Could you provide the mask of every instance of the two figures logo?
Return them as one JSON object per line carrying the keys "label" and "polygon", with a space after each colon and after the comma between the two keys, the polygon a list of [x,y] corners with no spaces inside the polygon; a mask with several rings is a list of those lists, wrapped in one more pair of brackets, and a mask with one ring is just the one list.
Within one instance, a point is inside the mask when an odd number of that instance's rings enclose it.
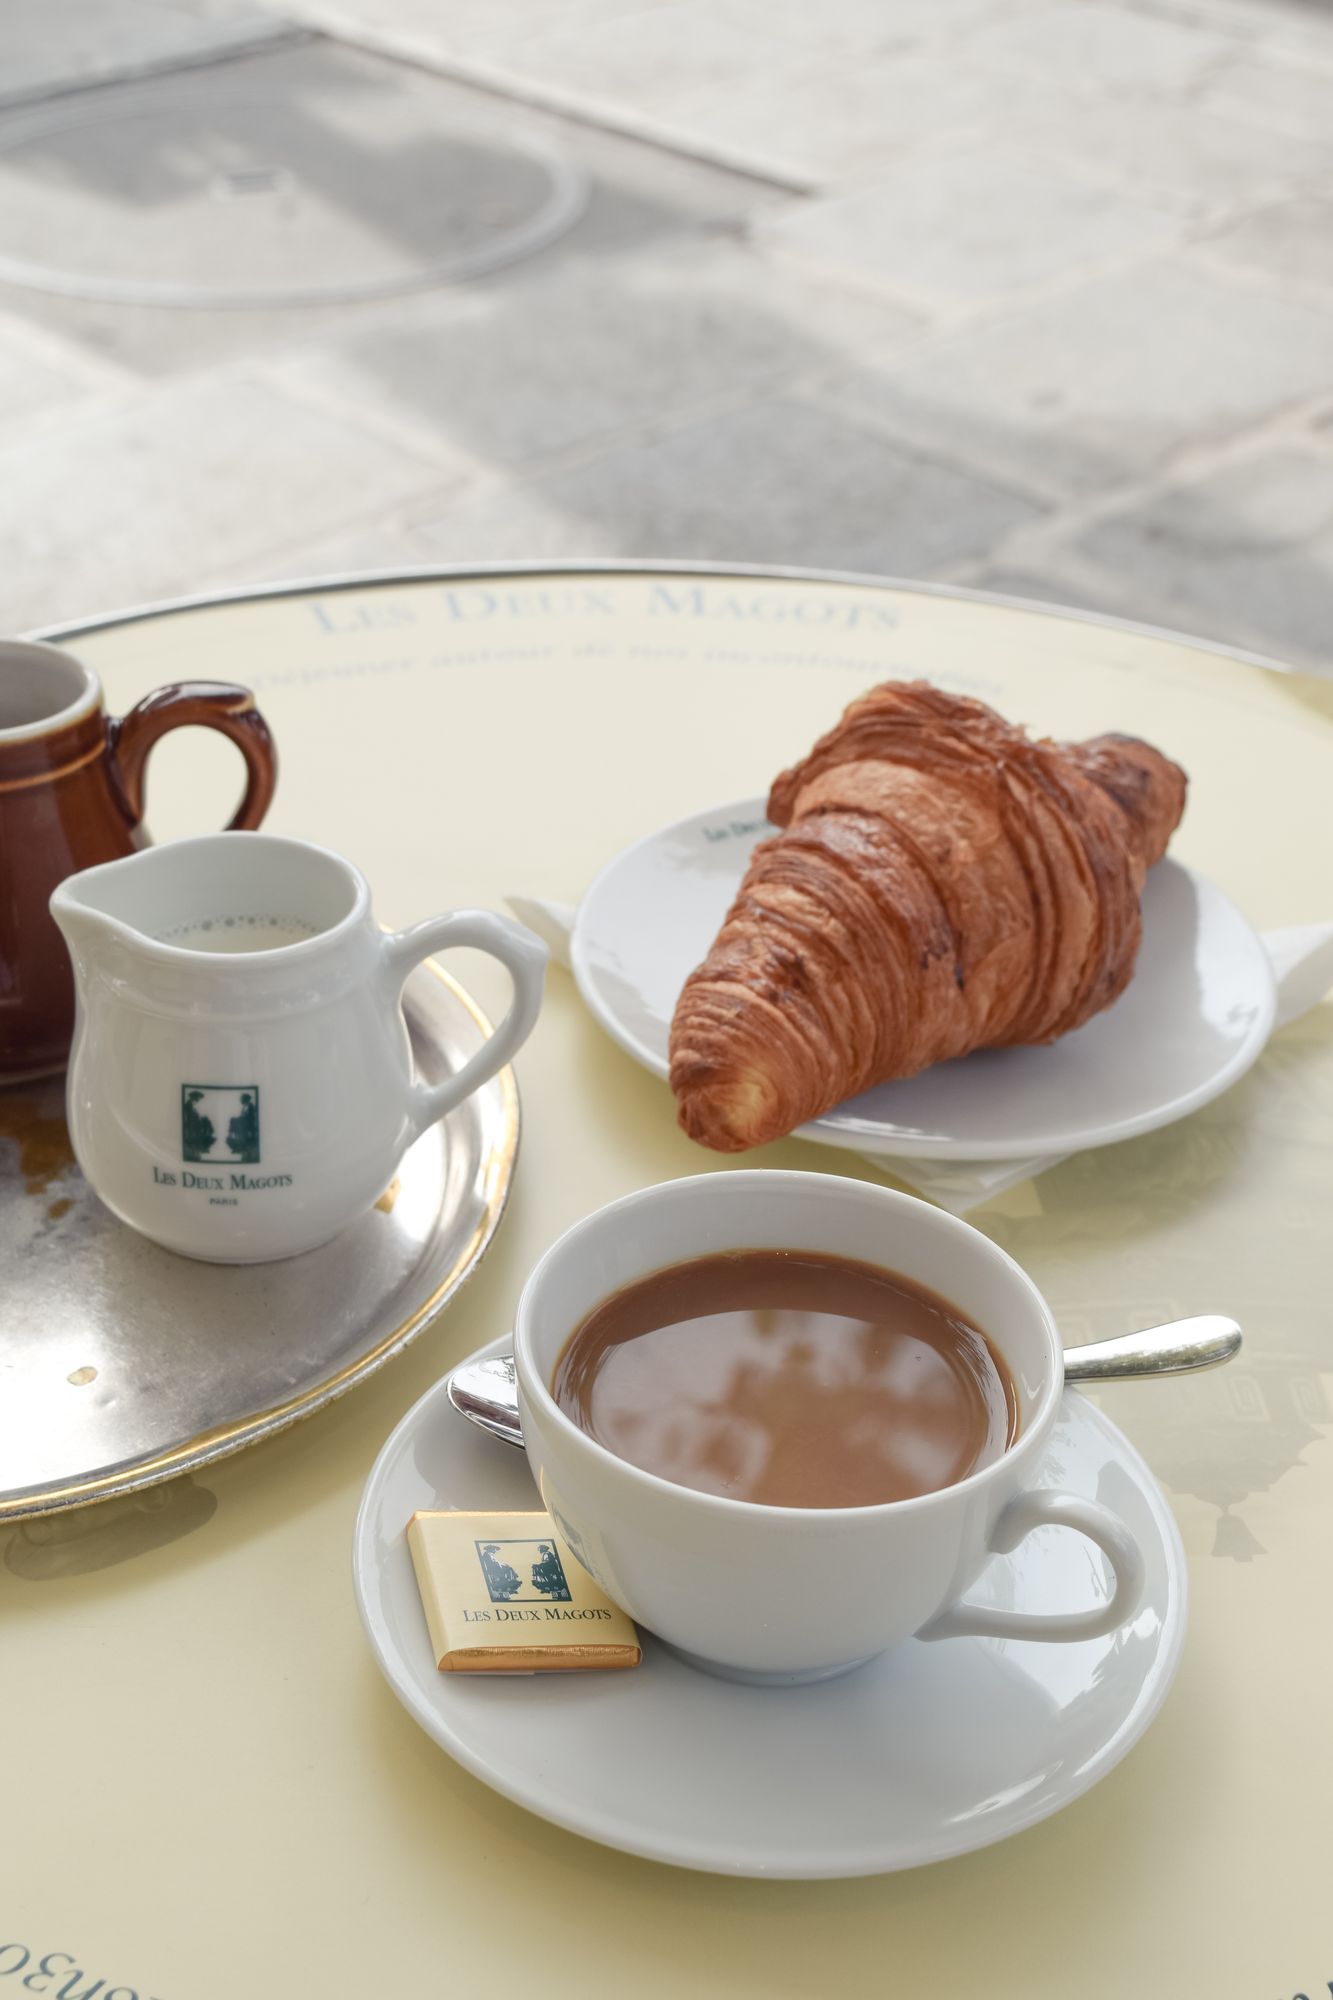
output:
{"label": "two figures logo", "polygon": [[232,1164],[254,1163],[260,1161],[259,1094],[257,1086],[238,1087],[188,1084],[182,1085],[182,1155],[185,1163],[221,1161]]}
{"label": "two figures logo", "polygon": [[[506,1540],[502,1541],[477,1541],[475,1545],[490,1600],[495,1603],[546,1601],[571,1601],[571,1594],[557,1549],[551,1540]],[[531,1582],[525,1583],[521,1571],[527,1572]]]}

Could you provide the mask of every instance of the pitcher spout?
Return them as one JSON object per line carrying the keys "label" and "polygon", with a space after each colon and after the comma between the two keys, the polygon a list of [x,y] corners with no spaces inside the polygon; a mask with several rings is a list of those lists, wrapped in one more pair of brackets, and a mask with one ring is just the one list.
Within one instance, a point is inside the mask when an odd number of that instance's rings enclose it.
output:
{"label": "pitcher spout", "polygon": [[357,958],[376,955],[378,940],[364,883],[343,859],[309,843],[250,831],[231,831],[155,845],[71,876],[56,889],[49,904],[79,972],[109,970],[115,982],[167,1006],[243,1015],[264,1004],[299,1005],[313,960],[339,956],[345,939],[355,933]]}
{"label": "pitcher spout", "polygon": [[139,898],[127,880],[151,860],[151,849],[79,872],[65,879],[55,888],[48,906],[77,967],[81,960],[95,959],[115,942],[132,945],[142,941],[145,932],[133,905]]}

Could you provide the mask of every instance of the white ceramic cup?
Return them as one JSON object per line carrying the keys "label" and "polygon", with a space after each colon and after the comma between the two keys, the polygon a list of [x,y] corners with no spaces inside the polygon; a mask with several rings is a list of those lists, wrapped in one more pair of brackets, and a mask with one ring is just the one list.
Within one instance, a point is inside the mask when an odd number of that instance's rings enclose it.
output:
{"label": "white ceramic cup", "polygon": [[[1142,1557],[1127,1527],[1097,1502],[1033,1485],[1061,1404],[1063,1349],[1050,1309],[1022,1268],[974,1228],[919,1200],[849,1178],[771,1170],[711,1173],[656,1186],[617,1201],[574,1226],[542,1258],[522,1291],[515,1331],[516,1372],[525,1446],[545,1504],[571,1550],[610,1596],[642,1624],[698,1664],[742,1680],[803,1681],[835,1675],[913,1635],[929,1640],[969,1634],[1028,1640],[1075,1641],[1098,1637],[1131,1617],[1142,1589]],[[814,1509],[775,1507],[711,1495],[666,1481],[619,1458],[576,1425],[555,1403],[549,1387],[560,1351],[587,1314],[616,1289],[665,1266],[728,1249],[808,1249],[874,1264],[938,1292],[987,1333],[1014,1377],[1021,1417],[1017,1439],[1000,1458],[952,1486],[918,1497],[869,1507]],[[962,1597],[991,1558],[1014,1548],[1034,1528],[1052,1524],[1084,1534],[1109,1558],[1115,1582],[1109,1598],[1055,1613],[971,1606]]]}
{"label": "white ceramic cup", "polygon": [[[312,1249],[371,1207],[389,1184],[407,1147],[506,1064],[530,1033],[540,1009],[546,948],[530,931],[489,911],[453,911],[398,934],[385,934],[374,920],[368,884],[347,860],[305,841],[246,831],[182,840],[75,874],[58,887],[50,902],[73,961],[77,1003],[66,1110],[74,1150],[88,1182],[119,1218],[172,1251],[215,1262],[263,1262]],[[431,1088],[417,1080],[400,996],[408,974],[429,954],[465,945],[499,958],[514,979],[514,1000],[504,1021],[459,1072]],[[274,948],[203,950],[191,928],[205,919],[252,942],[286,938]]]}

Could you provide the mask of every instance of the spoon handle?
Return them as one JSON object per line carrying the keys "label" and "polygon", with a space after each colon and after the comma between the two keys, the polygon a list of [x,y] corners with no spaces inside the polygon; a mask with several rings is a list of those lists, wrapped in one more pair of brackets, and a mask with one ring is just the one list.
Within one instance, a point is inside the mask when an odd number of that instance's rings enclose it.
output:
{"label": "spoon handle", "polygon": [[1135,1379],[1207,1369],[1228,1361],[1239,1351],[1243,1337],[1237,1322],[1223,1316],[1207,1315],[1175,1321],[1065,1351],[1065,1381],[1071,1383]]}

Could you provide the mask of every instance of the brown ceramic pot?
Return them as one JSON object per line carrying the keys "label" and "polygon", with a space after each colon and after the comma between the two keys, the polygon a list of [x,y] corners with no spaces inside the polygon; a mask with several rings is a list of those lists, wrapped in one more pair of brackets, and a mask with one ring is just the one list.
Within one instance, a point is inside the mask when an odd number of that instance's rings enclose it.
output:
{"label": "brown ceramic pot", "polygon": [[277,761],[269,732],[247,689],[226,684],[193,681],[158,689],[119,720],[106,716],[99,680],[78,657],[42,643],[0,642],[0,1083],[58,1070],[67,1056],[73,1025],[73,982],[65,946],[48,910],[55,885],[74,872],[127,854],[149,843],[142,821],[146,757],[169,729],[189,725],[215,728],[236,743],[246,761],[247,787],[231,828],[257,828],[272,798]]}

